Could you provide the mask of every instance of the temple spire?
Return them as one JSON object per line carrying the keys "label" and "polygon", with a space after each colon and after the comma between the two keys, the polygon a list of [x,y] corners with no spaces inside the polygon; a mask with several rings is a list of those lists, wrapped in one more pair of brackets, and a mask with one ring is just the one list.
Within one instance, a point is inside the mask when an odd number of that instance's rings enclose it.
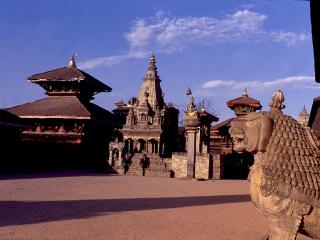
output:
{"label": "temple spire", "polygon": [[307,126],[308,124],[309,119],[309,115],[305,106],[305,104],[302,110],[299,114],[298,122],[303,126]]}
{"label": "temple spire", "polygon": [[151,52],[149,63],[148,71],[152,71],[155,72],[156,77],[157,75],[157,70],[156,61],[155,57],[154,52]]}
{"label": "temple spire", "polygon": [[69,62],[68,67],[74,67],[75,69],[76,65],[74,55],[73,53],[72,55]]}
{"label": "temple spire", "polygon": [[151,52],[150,59],[149,64],[150,62],[150,66],[155,66],[156,62],[154,52]]}

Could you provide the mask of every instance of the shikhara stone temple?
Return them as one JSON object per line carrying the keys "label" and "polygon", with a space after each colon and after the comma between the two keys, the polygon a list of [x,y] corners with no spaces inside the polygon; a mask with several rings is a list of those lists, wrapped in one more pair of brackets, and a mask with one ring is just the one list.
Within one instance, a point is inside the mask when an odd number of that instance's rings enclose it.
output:
{"label": "shikhara stone temple", "polygon": [[[121,119],[121,114],[126,113],[126,121],[121,131],[123,140],[120,150],[121,154],[119,159],[119,150],[115,149],[116,159],[111,154],[109,164],[114,166],[114,162],[117,161],[116,165],[120,171],[119,167],[122,162],[122,155],[126,161],[130,161],[130,166],[128,170],[128,174],[141,174],[142,169],[140,165],[140,160],[145,156],[148,166],[145,173],[148,175],[170,176],[170,170],[168,166],[167,158],[171,157],[172,152],[176,150],[178,131],[178,117],[179,111],[170,103],[165,103],[164,99],[164,95],[160,85],[161,81],[159,77],[154,54],[152,53],[150,59],[148,68],[144,78],[137,98],[133,97],[129,101],[127,105],[122,102],[117,103],[118,109],[114,110]],[[116,144],[112,143],[112,150]]]}
{"label": "shikhara stone temple", "polygon": [[[234,142],[229,133],[232,122],[237,119],[262,109],[260,101],[250,97],[246,88],[240,97],[228,101],[226,105],[234,112],[235,117],[228,119],[223,119],[217,124],[212,124],[220,119],[211,114],[202,106],[196,106],[190,87],[187,92],[187,102],[186,109],[179,113],[184,116],[184,124],[178,127],[179,111],[173,104],[165,102],[155,56],[153,52],[150,57],[146,73],[141,84],[137,97],[131,97],[125,103],[122,99],[115,103],[117,107],[110,112],[91,102],[96,94],[111,91],[110,87],[77,67],[73,55],[68,66],[29,76],[27,81],[38,85],[44,89],[47,97],[42,99],[5,109],[0,111],[0,126],[1,134],[0,141],[7,151],[13,153],[14,159],[0,161],[0,171],[32,170],[76,168],[89,169],[120,174],[185,178],[210,179],[243,179],[247,178],[250,166],[254,163],[253,155],[249,153],[237,153],[234,149]],[[316,123],[313,111],[309,116],[305,106],[299,114],[299,121],[302,127],[313,121],[313,127]]]}
{"label": "shikhara stone temple", "polygon": [[158,74],[155,57],[153,53],[150,58],[148,69],[140,89],[138,98],[131,100],[125,126],[123,127],[122,131],[125,144],[125,151],[130,154],[144,152],[148,154],[154,154],[164,156],[170,156],[173,150],[175,150],[175,143],[178,131],[178,117],[179,111],[170,103],[166,104],[164,101],[163,94],[160,84],[161,81]]}

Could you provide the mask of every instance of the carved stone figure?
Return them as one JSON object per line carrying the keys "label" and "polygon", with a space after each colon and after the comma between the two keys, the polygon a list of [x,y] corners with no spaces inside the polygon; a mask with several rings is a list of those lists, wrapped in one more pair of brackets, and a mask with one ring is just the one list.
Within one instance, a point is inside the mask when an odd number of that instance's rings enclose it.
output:
{"label": "carved stone figure", "polygon": [[116,137],[114,141],[109,143],[109,161],[108,159],[109,166],[113,166],[117,161],[119,167],[122,163],[122,153],[124,146],[123,142],[119,142],[118,138]]}
{"label": "carved stone figure", "polygon": [[243,117],[233,120],[229,131],[234,141],[235,145],[234,149],[239,152],[250,152],[255,154],[255,161],[250,170],[249,178],[251,199],[256,208],[267,217],[269,226],[268,235],[268,239],[277,240],[295,240],[298,232],[316,239],[320,239],[320,160],[319,141],[312,131],[301,125],[293,118],[282,113],[284,98],[283,94],[279,89],[274,95],[270,104],[270,111],[264,112],[251,113]]}

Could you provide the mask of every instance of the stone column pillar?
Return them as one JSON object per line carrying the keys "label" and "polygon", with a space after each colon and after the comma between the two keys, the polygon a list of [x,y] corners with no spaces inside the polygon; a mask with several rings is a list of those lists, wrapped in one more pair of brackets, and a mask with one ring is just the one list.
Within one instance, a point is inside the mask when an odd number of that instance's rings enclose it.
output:
{"label": "stone column pillar", "polygon": [[112,166],[113,150],[112,148],[110,152],[109,150],[109,162],[108,160],[109,166]]}
{"label": "stone column pillar", "polygon": [[119,168],[120,167],[122,163],[122,150],[119,150],[119,154],[118,163]]}
{"label": "stone column pillar", "polygon": [[149,147],[149,142],[147,139],[145,143],[146,145],[145,146],[145,150],[148,155],[150,150]]}
{"label": "stone column pillar", "polygon": [[114,145],[113,142],[110,142],[109,145],[109,157],[108,162],[109,166],[112,166],[112,162],[113,154]]}
{"label": "stone column pillar", "polygon": [[198,129],[196,128],[187,128],[186,131],[188,137],[187,152],[187,178],[194,178],[195,174],[195,169],[196,153],[197,135]]}
{"label": "stone column pillar", "polygon": [[118,145],[119,155],[118,161],[118,165],[120,168],[122,163],[123,157],[122,155],[123,151],[123,150],[125,146],[124,142],[120,142]]}

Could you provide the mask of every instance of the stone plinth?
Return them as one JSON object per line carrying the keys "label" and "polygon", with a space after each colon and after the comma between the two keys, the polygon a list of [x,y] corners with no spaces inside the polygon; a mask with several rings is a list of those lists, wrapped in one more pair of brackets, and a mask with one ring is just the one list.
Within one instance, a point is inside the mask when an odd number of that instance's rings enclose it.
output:
{"label": "stone plinth", "polygon": [[[206,154],[195,154],[196,160],[194,164],[195,167],[194,172],[194,178],[199,179],[220,179],[221,174],[220,161],[220,157],[219,159],[216,155]],[[171,165],[171,169],[174,174],[175,179],[176,178],[190,178],[188,175],[188,154],[186,153],[173,153],[172,158]],[[214,168],[217,167],[217,169]]]}
{"label": "stone plinth", "polygon": [[213,167],[212,160],[212,155],[208,154],[197,154],[196,158],[195,169],[195,178],[200,179],[207,179],[212,178]]}
{"label": "stone plinth", "polygon": [[213,179],[219,180],[217,179],[222,179],[224,175],[223,168],[224,170],[223,165],[223,156],[219,154],[215,154],[214,156],[213,154]]}
{"label": "stone plinth", "polygon": [[172,155],[171,166],[171,170],[174,174],[174,177],[177,178],[186,178],[187,176],[187,164],[188,160],[187,153],[183,152],[179,152],[177,153],[173,153]]}

